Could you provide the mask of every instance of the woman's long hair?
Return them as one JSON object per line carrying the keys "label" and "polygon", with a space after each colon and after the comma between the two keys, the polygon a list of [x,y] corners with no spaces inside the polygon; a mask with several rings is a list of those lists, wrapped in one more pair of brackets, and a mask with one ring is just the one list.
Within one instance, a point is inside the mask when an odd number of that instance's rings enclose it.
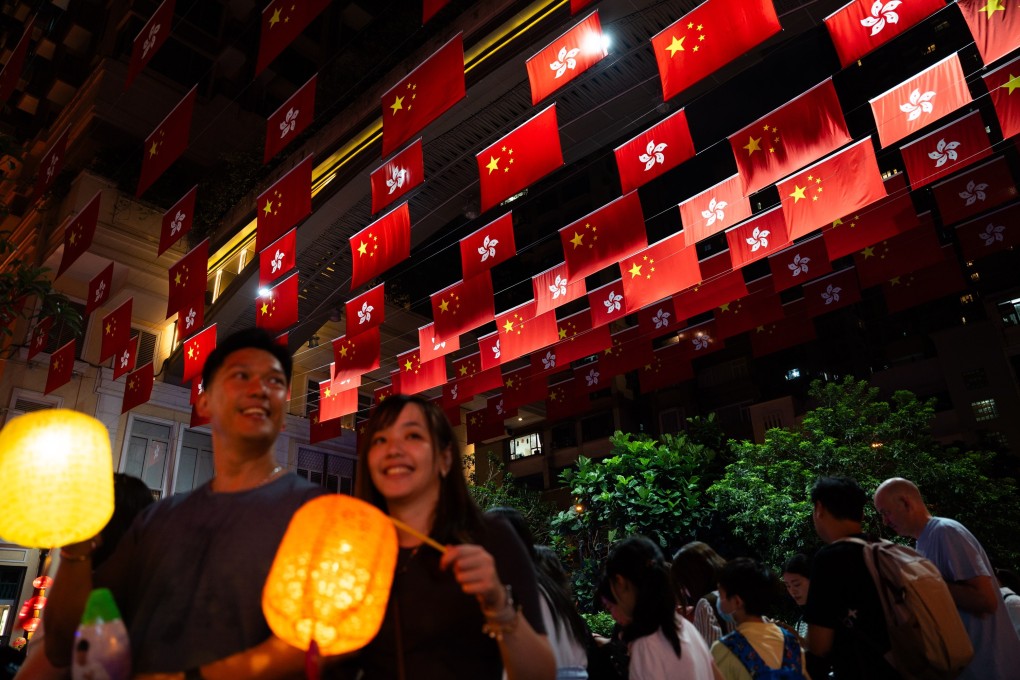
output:
{"label": "woman's long hair", "polygon": [[396,395],[387,398],[375,407],[359,438],[355,495],[388,513],[386,501],[373,483],[367,462],[368,453],[375,433],[393,424],[405,406],[412,403],[423,411],[435,456],[439,456],[449,449],[451,462],[449,472],[440,478],[440,491],[430,535],[441,543],[476,542],[482,538],[484,531],[482,514],[470,493],[463,472],[462,454],[448,419],[437,405],[418,396]]}
{"label": "woman's long hair", "polygon": [[679,658],[682,654],[676,619],[676,601],[670,581],[669,569],[658,546],[646,537],[635,535],[622,540],[613,545],[605,565],[604,586],[602,592],[611,591],[610,584],[613,578],[619,575],[627,579],[636,590],[636,598],[631,622],[623,627],[623,639],[628,642],[653,634],[660,628]]}
{"label": "woman's long hair", "polygon": [[719,573],[726,561],[708,545],[698,540],[686,544],[674,555],[670,570],[674,591],[680,603],[685,606],[694,606],[700,600],[717,588]]}

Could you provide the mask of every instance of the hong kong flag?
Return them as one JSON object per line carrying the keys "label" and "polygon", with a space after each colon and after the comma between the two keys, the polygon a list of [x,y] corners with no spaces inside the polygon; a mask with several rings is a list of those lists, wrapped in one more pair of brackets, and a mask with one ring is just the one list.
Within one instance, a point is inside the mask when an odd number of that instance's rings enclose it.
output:
{"label": "hong kong flag", "polygon": [[168,269],[169,289],[166,315],[166,319],[200,296],[204,296],[207,285],[208,258],[209,238],[200,243]]}
{"label": "hong kong flag", "polygon": [[262,10],[259,43],[255,72],[256,77],[330,4],[330,0],[273,0]]}
{"label": "hong kong flag", "polygon": [[90,281],[89,288],[88,297],[86,301],[86,315],[99,308],[109,299],[111,293],[114,263],[110,262],[99,274]]}
{"label": "hong kong flag", "polygon": [[612,344],[608,325],[594,325],[591,310],[584,310],[557,321],[559,342],[548,349],[533,353],[531,359],[533,371],[536,375],[540,372],[555,372],[567,368],[571,362],[602,352]]}
{"label": "hong kong flag", "polygon": [[463,277],[467,279],[488,270],[515,255],[516,250],[513,227],[512,214],[509,212],[460,240],[460,246]]}
{"label": "hong kong flag", "polygon": [[424,182],[423,150],[420,138],[374,170],[370,176],[372,199],[372,213],[377,213]]}
{"label": "hong kong flag", "polygon": [[31,360],[46,347],[49,337],[49,333],[52,327],[54,321],[53,317],[45,317],[37,322],[32,331],[28,339],[28,346],[27,358]]}
{"label": "hong kong flag", "polygon": [[1010,138],[1020,133],[1020,93],[1014,93],[1020,86],[1020,58],[1016,58],[982,77],[990,95],[1004,138]]}
{"label": "hong kong flag", "polygon": [[683,358],[685,363],[713,352],[721,350],[725,347],[725,343],[717,328],[715,320],[711,320],[686,328],[678,333],[676,347],[677,355]]}
{"label": "hong kong flag", "polygon": [[532,93],[532,105],[537,104],[549,95],[575,78],[606,56],[607,52],[604,46],[599,15],[596,10],[539,52],[527,60],[526,65]]}
{"label": "hong kong flag", "polygon": [[556,114],[556,105],[552,104],[475,156],[480,177],[481,209],[483,213],[563,165],[563,160]]}
{"label": "hong kong flag", "polygon": [[647,240],[641,203],[637,192],[630,192],[580,219],[560,229],[559,233],[565,256],[569,279],[573,281],[594,273],[637,252],[647,246]]}
{"label": "hong kong flag", "polygon": [[565,262],[548,269],[532,277],[534,298],[536,303],[536,314],[541,314],[584,296],[587,292],[584,278],[577,278],[572,281],[568,282],[567,266]]}
{"label": "hong kong flag", "polygon": [[915,190],[986,157],[991,154],[991,144],[979,111],[975,111],[942,127],[915,141],[899,148],[911,186]]}
{"label": "hong kong flag", "polygon": [[170,166],[175,160],[181,156],[188,146],[192,115],[197,89],[197,85],[191,89],[146,139],[143,152],[142,162],[136,196],[141,196]]}
{"label": "hong kong flag", "polygon": [[894,313],[960,292],[967,287],[958,262],[951,248],[947,246],[944,259],[938,263],[895,278],[882,284],[888,311]]}
{"label": "hong kong flag", "polygon": [[685,110],[681,109],[614,150],[615,157],[621,181],[622,191],[626,193],[660,176],[684,161],[694,156],[696,152],[686,118]]}
{"label": "hong kong flag", "polygon": [[854,255],[859,280],[862,288],[874,286],[893,278],[939,262],[943,257],[941,246],[933,226],[929,224],[921,226],[866,247]]}
{"label": "hong kong flag", "polygon": [[125,383],[125,390],[122,402],[122,414],[126,413],[132,409],[149,401],[154,384],[154,363],[150,362],[129,374]]}
{"label": "hong kong flag", "polygon": [[217,340],[217,326],[215,323],[185,341],[183,349],[183,369],[182,380],[186,382],[201,375],[202,369],[209,354],[215,349]]}
{"label": "hong kong flag", "polygon": [[406,259],[410,256],[410,221],[408,205],[404,202],[350,238],[352,258],[352,273],[351,290],[355,289]]}
{"label": "hong kong flag", "polygon": [[282,277],[294,268],[296,264],[296,229],[291,229],[259,253],[259,286],[263,287]]}
{"label": "hong kong flag", "polygon": [[[891,191],[889,197],[881,200],[859,211],[844,216],[834,221],[831,226],[825,228],[822,233],[829,259],[834,260],[857,252],[867,246],[888,238],[917,226],[919,222],[916,210],[908,192],[900,190],[895,192]],[[890,182],[886,181],[886,188],[890,190]]]}
{"label": "hong kong flag", "polygon": [[954,53],[920,73],[869,101],[877,126],[882,149],[908,136],[973,101],[961,65],[958,53]]}
{"label": "hong kong flag", "polygon": [[447,338],[441,338],[435,333],[435,323],[430,323],[418,328],[418,336],[420,351],[420,358],[422,362],[427,362],[437,358],[445,356],[450,353],[460,349],[460,343],[459,336],[455,336]]}
{"label": "hong kong flag", "polygon": [[264,294],[256,298],[256,327],[263,328],[273,333],[282,332],[298,322],[298,272],[294,272]]}
{"label": "hong kong flag", "polygon": [[843,67],[847,67],[868,53],[889,41],[945,6],[945,0],[908,0],[904,2],[894,2],[867,0],[854,0],[824,19],[824,21]]}
{"label": "hong kong flag", "polygon": [[812,318],[859,302],[861,298],[860,287],[855,269],[850,267],[811,282],[805,285],[803,289],[804,298],[806,302],[806,315]]}
{"label": "hong kong flag", "polygon": [[964,258],[968,260],[976,260],[999,251],[1013,248],[1020,244],[1020,204],[1015,203],[1004,208],[960,225],[955,230]]}
{"label": "hong kong flag", "polygon": [[534,376],[530,365],[522,368],[507,372],[503,376],[503,394],[505,408],[514,409],[532,403],[540,401],[545,398],[547,385],[545,376]]}
{"label": "hong kong flag", "polygon": [[309,443],[314,444],[333,439],[342,435],[342,422],[339,417],[334,419],[322,420],[321,409],[309,412],[308,416],[309,420]]}
{"label": "hong kong flag", "polygon": [[42,158],[39,165],[33,197],[38,197],[47,191],[64,166],[69,127],[65,127]]}
{"label": "hong kong flag", "polygon": [[627,304],[624,299],[622,282],[618,279],[589,292],[588,297],[592,323],[594,327],[605,326],[626,316]]}
{"label": "hong kong flag", "polygon": [[78,258],[88,250],[92,243],[98,221],[100,206],[101,192],[97,192],[83,208],[74,216],[68,218],[68,223],[64,230],[64,247],[60,263],[57,272],[57,277],[61,276]]}
{"label": "hong kong flag", "polygon": [[707,0],[652,38],[651,42],[658,66],[665,102],[782,30],[772,0],[743,0],[737,3],[720,0]]}
{"label": "hong kong flag", "polygon": [[557,342],[558,338],[558,327],[554,310],[535,316],[536,302],[532,300],[500,314],[496,317],[497,327],[501,343],[501,359],[504,363]]}
{"label": "hong kong flag", "polygon": [[795,244],[779,252],[769,256],[769,263],[772,274],[774,289],[779,292],[829,273],[832,269],[824,241],[820,234],[807,240]]}
{"label": "hong kong flag", "polygon": [[44,394],[48,394],[69,382],[72,376],[75,357],[76,345],[75,339],[73,337],[70,341],[51,354]]}
{"label": "hong kong flag", "polygon": [[160,234],[160,240],[157,255],[161,255],[181,238],[191,230],[195,211],[197,192],[197,185],[195,185],[163,215]]}
{"label": "hong kong flag", "polygon": [[482,371],[485,371],[500,366],[502,361],[501,346],[498,330],[493,332],[479,337],[477,342],[480,350]]}
{"label": "hong kong flag", "polygon": [[791,242],[787,232],[787,227],[781,207],[777,207],[757,215],[737,226],[727,230],[726,235],[734,269],[738,268],[785,248]]}
{"label": "hong kong flag", "polygon": [[181,308],[178,313],[178,332],[181,337],[188,337],[204,326],[204,295],[200,295]]}
{"label": "hong kong flag", "polygon": [[844,145],[850,140],[843,114],[831,79],[827,79],[813,88],[734,134],[729,139],[744,187],[745,194],[753,193]]}
{"label": "hong kong flag", "polygon": [[609,388],[611,385],[613,376],[601,368],[600,361],[596,360],[577,367],[573,371],[576,384],[581,392],[586,393]]}
{"label": "hong kong flag", "polygon": [[263,163],[266,163],[285,148],[309,126],[315,117],[315,100],[317,85],[317,74],[314,75],[277,109],[267,118]]}
{"label": "hong kong flag", "polygon": [[679,207],[687,244],[694,244],[728,228],[751,216],[752,212],[749,199],[743,195],[743,184],[739,175],[735,175],[682,202]]}
{"label": "hong kong flag", "polygon": [[312,156],[309,155],[261,194],[257,200],[257,216],[256,249],[260,252],[311,213],[311,190]]}
{"label": "hong kong flag", "polygon": [[410,351],[397,355],[398,371],[393,372],[394,384],[401,394],[415,394],[439,386],[446,382],[446,363],[443,357],[430,361],[422,362],[418,348]]}
{"label": "hong kong flag", "polygon": [[464,279],[432,295],[431,302],[436,334],[441,338],[451,338],[476,328],[492,320],[494,316],[493,288],[490,273],[487,271],[470,279]]}
{"label": "hong kong flag", "polygon": [[131,326],[132,304],[133,298],[129,298],[102,319],[103,332],[99,360],[101,362],[112,356],[124,347],[130,338]]}
{"label": "hong kong flag", "polygon": [[1017,190],[1005,158],[1000,155],[932,186],[932,193],[936,201],[943,224],[952,224],[988,210],[1016,198]]}
{"label": "hong kong flag", "polygon": [[170,36],[175,7],[175,0],[164,0],[134,39],[125,85],[125,89],[129,88],[137,76],[145,67]]}
{"label": "hong kong flag", "polygon": [[684,232],[679,232],[648,247],[621,261],[620,266],[626,313],[632,313],[643,307],[701,282],[701,275],[695,246],[686,244]]}
{"label": "hong kong flag", "polygon": [[135,369],[138,347],[138,336],[129,339],[125,346],[116,353],[113,362],[113,379],[116,380],[127,373]]}
{"label": "hong kong flag", "polygon": [[345,303],[345,315],[347,336],[351,337],[381,325],[385,319],[385,292],[384,285],[382,283]]}
{"label": "hong kong flag", "polygon": [[642,335],[654,339],[674,332],[681,326],[676,310],[672,296],[638,310],[638,326]]}
{"label": "hong kong flag", "polygon": [[376,326],[365,330],[354,336],[347,335],[333,340],[332,345],[334,357],[334,380],[340,381],[359,376],[380,367],[380,328]]}
{"label": "hong kong flag", "polygon": [[1020,6],[1014,2],[999,0],[958,0],[957,4],[969,27],[983,61],[987,65],[1005,56],[1020,46]]}
{"label": "hong kong flag", "polygon": [[687,319],[716,308],[726,303],[747,295],[748,292],[741,269],[736,270],[707,279],[700,284],[678,294],[674,298],[674,305],[677,315]]}

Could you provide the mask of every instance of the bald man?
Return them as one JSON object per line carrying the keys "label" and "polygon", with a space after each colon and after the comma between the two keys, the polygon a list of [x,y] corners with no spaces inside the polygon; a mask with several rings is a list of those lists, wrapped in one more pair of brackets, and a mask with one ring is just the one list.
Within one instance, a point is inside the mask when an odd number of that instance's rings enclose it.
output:
{"label": "bald man", "polygon": [[875,492],[874,505],[885,523],[899,535],[916,539],[918,552],[936,565],[947,584],[972,643],[975,653],[973,660],[959,677],[963,679],[999,679],[1016,678],[1020,662],[1020,640],[1013,628],[999,592],[993,569],[984,549],[970,531],[955,520],[932,516],[925,505],[919,489],[913,482],[902,478],[891,478],[882,483]]}

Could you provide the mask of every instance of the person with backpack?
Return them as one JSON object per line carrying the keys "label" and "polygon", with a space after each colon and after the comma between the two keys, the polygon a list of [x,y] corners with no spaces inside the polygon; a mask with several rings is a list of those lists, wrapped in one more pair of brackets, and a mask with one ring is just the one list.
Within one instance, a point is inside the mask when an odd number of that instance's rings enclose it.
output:
{"label": "person with backpack", "polygon": [[892,478],[883,482],[874,493],[874,504],[884,522],[900,535],[916,539],[918,552],[935,565],[945,581],[973,647],[973,658],[960,675],[961,679],[1003,680],[1020,676],[1020,642],[999,591],[993,568],[982,546],[968,529],[955,520],[932,516],[924,502],[919,489],[913,482],[902,478]]}
{"label": "person with backpack", "polygon": [[771,572],[757,561],[749,558],[737,558],[726,563],[720,571],[718,585],[718,609],[722,618],[732,620],[736,626],[735,630],[714,643],[711,650],[717,666],[726,680],[803,680],[808,677],[806,670],[806,660],[795,635],[776,624],[762,619],[772,602],[776,591],[776,585]]}

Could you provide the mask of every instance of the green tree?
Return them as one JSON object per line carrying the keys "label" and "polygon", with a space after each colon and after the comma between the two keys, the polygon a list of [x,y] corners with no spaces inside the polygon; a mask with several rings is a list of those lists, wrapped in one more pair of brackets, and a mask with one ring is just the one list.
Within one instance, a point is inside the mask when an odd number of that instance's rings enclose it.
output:
{"label": "green tree", "polygon": [[530,528],[536,544],[541,545],[548,544],[550,539],[550,524],[553,514],[553,507],[543,500],[540,493],[529,488],[518,482],[497,456],[489,452],[487,458],[487,471],[484,478],[479,479],[477,463],[473,454],[464,458],[465,468],[469,470],[469,489],[477,504],[484,510],[499,506],[513,507],[521,513]]}

